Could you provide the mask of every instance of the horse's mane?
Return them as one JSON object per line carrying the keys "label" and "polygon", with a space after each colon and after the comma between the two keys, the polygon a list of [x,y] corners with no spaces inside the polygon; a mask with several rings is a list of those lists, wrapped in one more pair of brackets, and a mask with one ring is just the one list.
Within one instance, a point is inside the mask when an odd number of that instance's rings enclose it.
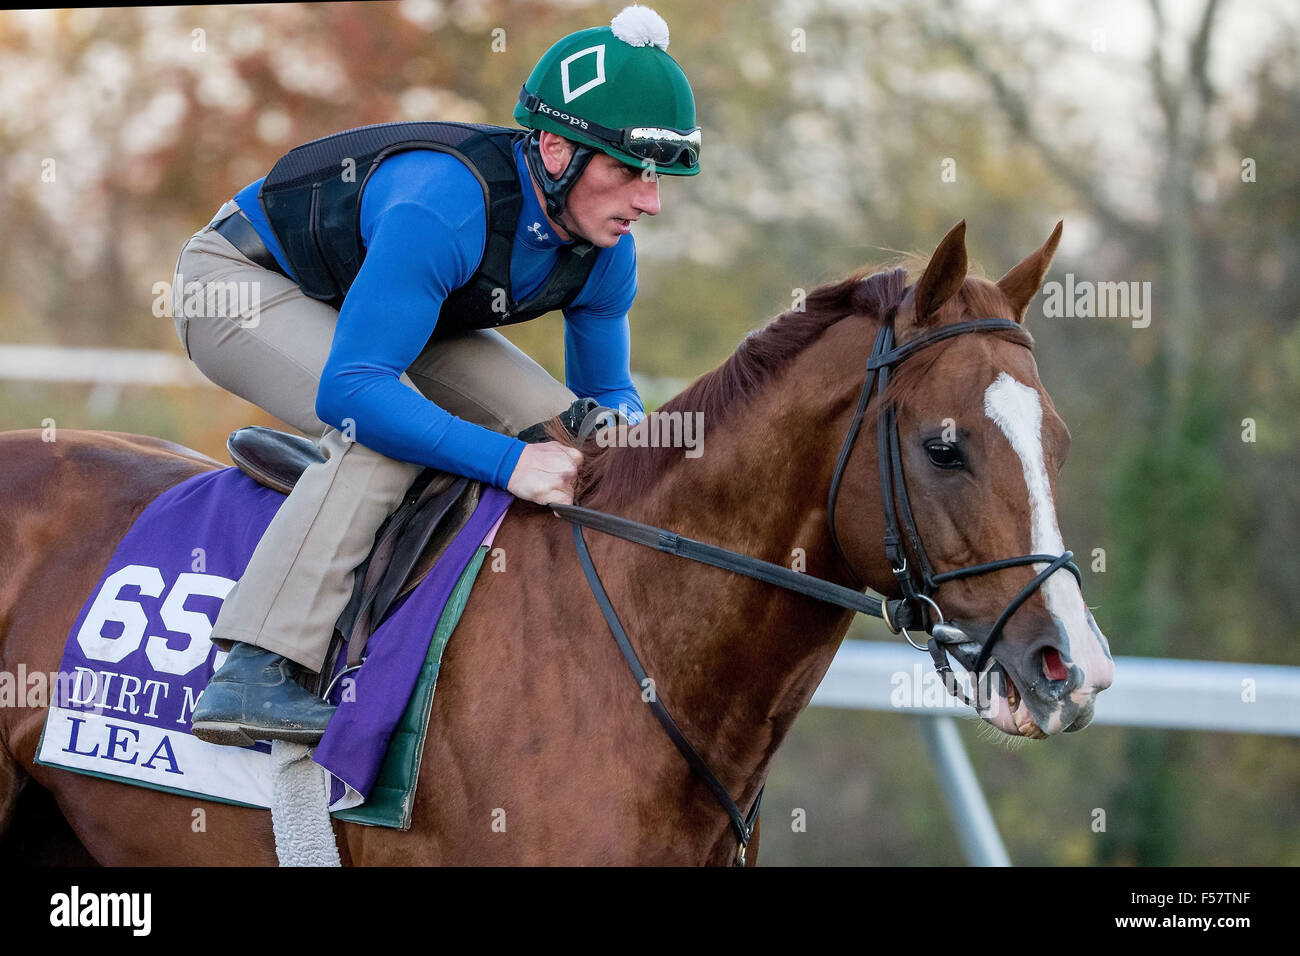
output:
{"label": "horse's mane", "polygon": [[[778,376],[792,360],[837,322],[851,315],[864,315],[878,322],[885,320],[902,301],[908,289],[908,269],[901,267],[882,271],[860,270],[842,279],[815,288],[807,295],[803,309],[789,309],[746,335],[732,355],[717,368],[699,377],[685,390],[659,407],[658,413],[701,413],[710,427],[716,427]],[[682,455],[681,448],[648,447],[604,448],[588,439],[575,487],[579,504],[603,510],[644,495]],[[971,276],[940,314],[943,322],[948,311],[964,306],[978,314],[1004,314],[1008,306],[994,284]],[[905,398],[937,356],[931,354],[916,362],[916,374],[895,375],[887,392],[892,402]],[[551,430],[552,438],[572,441],[557,421]],[[926,350],[935,354],[943,349]]]}

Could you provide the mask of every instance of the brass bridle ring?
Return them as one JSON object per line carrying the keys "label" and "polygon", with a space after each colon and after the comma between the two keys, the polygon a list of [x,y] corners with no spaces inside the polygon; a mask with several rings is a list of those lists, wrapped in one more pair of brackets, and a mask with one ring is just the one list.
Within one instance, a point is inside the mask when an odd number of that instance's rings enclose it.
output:
{"label": "brass bridle ring", "polygon": [[893,634],[898,634],[899,630],[892,622],[889,616],[888,605],[888,598],[881,599],[881,616],[884,623],[888,630]]}

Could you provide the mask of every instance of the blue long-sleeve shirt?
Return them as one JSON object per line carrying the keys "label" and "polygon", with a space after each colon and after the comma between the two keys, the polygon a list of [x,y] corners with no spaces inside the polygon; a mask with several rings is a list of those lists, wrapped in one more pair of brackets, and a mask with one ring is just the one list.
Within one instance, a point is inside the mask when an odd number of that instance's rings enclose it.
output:
{"label": "blue long-sleeve shirt", "polygon": [[[341,306],[333,341],[316,397],[316,411],[321,420],[341,430],[350,418],[357,441],[390,457],[461,474],[505,488],[525,443],[456,417],[400,382],[400,378],[426,345],[447,294],[469,281],[483,257],[487,227],[482,189],[470,169],[450,154],[414,149],[383,160],[372,175],[362,196],[360,232],[368,253]],[[593,397],[604,405],[643,412],[643,405],[629,374],[630,342],[627,314],[637,291],[635,245],[629,233],[613,247],[600,249],[588,281],[565,313],[565,383],[576,395]],[[550,228],[535,195],[520,144],[515,147],[516,165],[524,201],[511,254],[511,291],[520,302],[539,289],[555,265],[562,244]],[[257,199],[261,178],[234,196],[281,267],[293,275]]]}

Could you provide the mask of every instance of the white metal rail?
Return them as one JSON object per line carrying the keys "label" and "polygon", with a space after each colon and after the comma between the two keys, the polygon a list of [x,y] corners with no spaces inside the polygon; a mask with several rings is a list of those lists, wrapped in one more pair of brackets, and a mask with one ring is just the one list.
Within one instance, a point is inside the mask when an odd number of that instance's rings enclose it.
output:
{"label": "white metal rail", "polygon": [[[1114,684],[1098,696],[1094,723],[1103,724],[1295,736],[1300,734],[1300,668],[1274,665],[1130,657],[1117,657]],[[813,705],[965,717],[974,717],[974,710],[943,694],[929,657],[899,642],[853,640],[845,641],[812,700]]]}
{"label": "white metal rail", "polygon": [[[914,714],[932,757],[954,830],[970,865],[1010,866],[1009,857],[958,733],[954,717],[975,718],[973,709],[948,696],[927,656],[903,644],[879,641],[845,640],[810,704],[817,706],[890,711]],[[1164,659],[1116,657],[1114,684],[1098,697],[1093,723],[1190,730],[1299,736],[1300,732],[1300,668],[1274,665]]]}

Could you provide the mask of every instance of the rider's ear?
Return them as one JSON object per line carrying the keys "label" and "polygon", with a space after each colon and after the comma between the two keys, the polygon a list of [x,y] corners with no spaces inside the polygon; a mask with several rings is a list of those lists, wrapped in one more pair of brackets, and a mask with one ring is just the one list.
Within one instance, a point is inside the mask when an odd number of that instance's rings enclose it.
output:
{"label": "rider's ear", "polygon": [[1013,268],[997,282],[997,286],[1011,304],[1016,322],[1023,322],[1028,306],[1040,288],[1052,261],[1062,232],[1063,222],[1059,220],[1054,230],[1044,245]]}
{"label": "rider's ear", "polygon": [[967,274],[967,258],[964,240],[966,225],[964,219],[952,228],[937,247],[915,289],[914,297],[915,319],[917,325],[925,325],[934,320],[938,311],[960,288]]}
{"label": "rider's ear", "polygon": [[574,146],[573,142],[557,134],[547,131],[540,131],[540,150],[547,172],[554,178],[558,178],[566,169],[574,151]]}

